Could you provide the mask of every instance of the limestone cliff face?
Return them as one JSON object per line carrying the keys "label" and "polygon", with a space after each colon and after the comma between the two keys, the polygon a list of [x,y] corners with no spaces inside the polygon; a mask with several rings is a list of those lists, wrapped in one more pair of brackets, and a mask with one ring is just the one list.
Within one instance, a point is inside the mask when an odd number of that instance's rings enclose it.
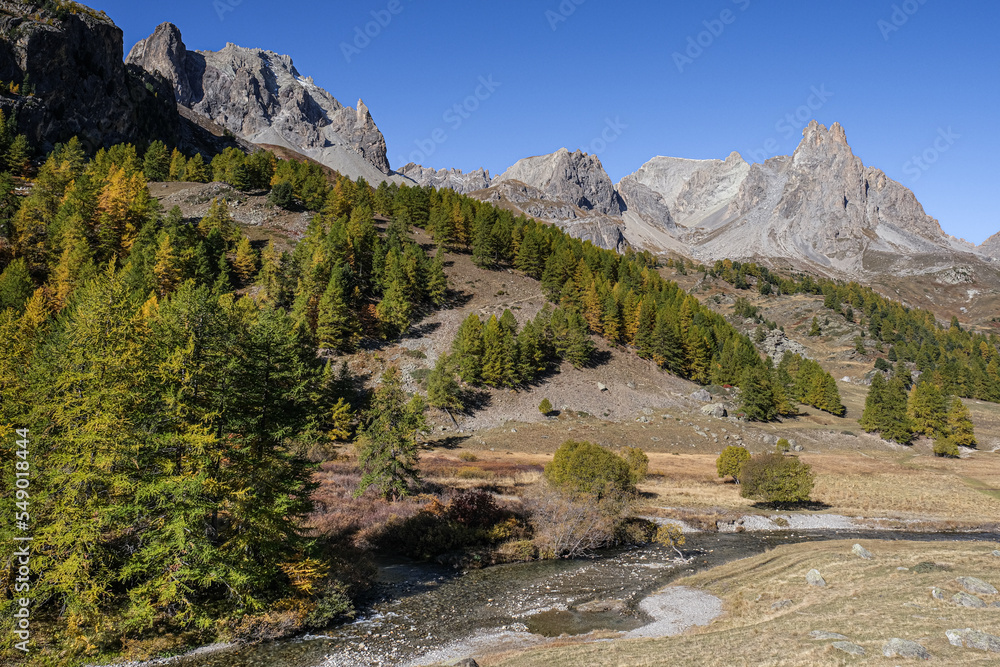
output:
{"label": "limestone cliff face", "polygon": [[840,277],[855,277],[884,271],[920,255],[920,270],[932,272],[941,269],[955,253],[972,254],[974,247],[944,234],[936,220],[927,215],[913,193],[878,169],[866,166],[852,151],[843,128],[835,122],[829,129],[813,120],[803,131],[803,139],[793,155],[773,158],[762,164],[748,165],[736,152],[723,161],[656,157],[633,174],[624,178],[617,186],[630,213],[652,229],[670,234],[670,240],[680,242],[690,255],[703,259],[759,259],[817,267]]}
{"label": "limestone cliff face", "polygon": [[518,181],[538,189],[552,200],[570,203],[582,209],[597,214],[617,216],[623,211],[621,201],[614,186],[597,157],[578,151],[571,153],[564,148],[552,154],[527,158],[520,160],[496,178],[495,182]]}
{"label": "limestone cliff face", "polygon": [[0,105],[4,110],[17,112],[19,131],[25,133],[38,147],[47,148],[76,136],[90,149],[122,142],[142,144],[154,138],[171,138],[179,132],[180,122],[168,88],[164,82],[122,62],[122,31],[106,16],[82,6],[50,10],[19,2],[0,2],[0,80],[21,82],[20,94],[0,94]]}
{"label": "limestone cliff face", "polygon": [[289,56],[270,51],[227,44],[221,51],[188,51],[177,27],[168,22],[157,27],[151,36],[136,43],[125,61],[149,72],[156,72],[171,82],[178,103],[254,143],[281,145],[298,151],[350,176],[362,176],[376,183],[390,173],[384,138],[361,99],[355,108],[344,106],[331,95],[298,72]]}

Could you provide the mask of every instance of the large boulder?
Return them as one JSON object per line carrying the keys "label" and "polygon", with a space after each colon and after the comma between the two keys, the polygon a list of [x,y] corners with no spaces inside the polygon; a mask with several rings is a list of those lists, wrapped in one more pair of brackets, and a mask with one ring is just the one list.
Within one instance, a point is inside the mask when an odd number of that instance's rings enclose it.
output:
{"label": "large boulder", "polygon": [[816,569],[811,569],[806,575],[806,580],[809,585],[820,587],[826,587],[826,582],[819,571]]}
{"label": "large boulder", "polygon": [[883,655],[886,657],[916,658],[926,660],[931,659],[931,654],[919,643],[898,638],[891,638],[883,647]]}
{"label": "large boulder", "polygon": [[852,553],[860,558],[868,560],[873,558],[873,554],[868,550],[859,544],[854,544],[852,548]]}
{"label": "large boulder", "polygon": [[960,606],[972,608],[984,608],[988,606],[982,599],[968,593],[962,592],[957,592],[951,599],[953,603]]}
{"label": "large boulder", "polygon": [[1000,653],[1000,637],[971,629],[972,628],[956,629],[945,631],[950,644],[954,646],[972,648],[996,653]]}
{"label": "large boulder", "polygon": [[864,648],[858,645],[848,641],[836,641],[831,644],[833,648],[852,655],[859,656],[863,656],[867,653]]}
{"label": "large boulder", "polygon": [[994,586],[978,578],[969,576],[959,577],[956,580],[967,592],[982,595],[995,595],[999,592]]}

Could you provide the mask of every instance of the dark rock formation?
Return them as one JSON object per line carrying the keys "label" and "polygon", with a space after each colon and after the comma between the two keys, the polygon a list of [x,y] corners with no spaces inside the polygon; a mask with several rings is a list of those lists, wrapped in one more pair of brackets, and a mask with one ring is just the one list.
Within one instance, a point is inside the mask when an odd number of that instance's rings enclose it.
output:
{"label": "dark rock formation", "polygon": [[78,5],[74,9],[45,10],[32,3],[0,2],[0,80],[20,83],[20,94],[0,93],[0,108],[17,113],[18,129],[43,150],[77,135],[89,149],[131,141],[141,146],[154,138],[169,139],[178,135],[182,126],[168,86],[162,79],[122,63],[123,33],[106,15]]}

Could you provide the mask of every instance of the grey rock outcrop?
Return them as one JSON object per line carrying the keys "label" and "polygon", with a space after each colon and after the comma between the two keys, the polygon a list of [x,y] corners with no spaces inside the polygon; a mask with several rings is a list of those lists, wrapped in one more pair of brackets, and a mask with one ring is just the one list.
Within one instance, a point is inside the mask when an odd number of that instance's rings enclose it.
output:
{"label": "grey rock outcrop", "polygon": [[956,578],[957,582],[969,593],[985,595],[996,595],[998,592],[997,588],[979,578],[966,576]]}
{"label": "grey rock outcrop", "polygon": [[176,25],[165,23],[157,27],[153,34],[135,45],[126,58],[126,63],[160,75],[172,83],[177,103],[255,144],[272,144],[295,150],[351,177],[362,176],[372,182],[383,181],[390,172],[384,137],[375,124],[367,107],[360,99],[356,108],[344,106],[331,95],[298,72],[289,56],[254,48],[244,48],[229,43],[220,51],[187,51]]}
{"label": "grey rock outcrop", "polygon": [[916,658],[926,660],[931,659],[931,654],[919,643],[898,638],[891,638],[883,647],[883,656],[889,657]]}
{"label": "grey rock outcrop", "polygon": [[701,407],[701,414],[718,418],[724,418],[728,417],[728,411],[724,405],[714,403]]}
{"label": "grey rock outcrop", "polygon": [[873,558],[873,554],[868,550],[859,544],[854,544],[852,548],[852,553],[862,559],[868,560]]}
{"label": "grey rock outcrop", "polygon": [[700,260],[733,259],[788,263],[837,277],[855,278],[895,271],[943,276],[958,264],[966,276],[985,254],[1000,252],[1000,236],[980,248],[945,234],[935,219],[927,215],[913,193],[878,169],[866,166],[851,150],[843,128],[835,122],[829,129],[814,121],[803,130],[803,139],[793,155],[774,157],[761,164],[748,164],[735,152],[725,160],[688,160],[657,156],[618,183],[628,225],[626,237],[632,245],[657,250],[682,250]]}
{"label": "grey rock outcrop", "polygon": [[690,395],[690,398],[697,401],[706,402],[710,402],[713,400],[711,394],[706,389],[702,388],[702,389],[697,390]]}
{"label": "grey rock outcrop", "polygon": [[811,569],[806,575],[806,582],[810,585],[820,587],[824,587],[827,585],[825,580],[817,569]]}
{"label": "grey rock outcrop", "polygon": [[80,6],[73,12],[54,13],[40,3],[0,2],[0,80],[17,82],[30,81],[31,91],[23,86],[19,95],[2,95],[0,106],[5,113],[16,112],[19,132],[26,134],[33,143],[45,149],[76,136],[90,150],[122,142],[131,142],[142,145],[154,138],[178,136],[182,124],[164,81],[122,62],[123,33],[105,14]]}
{"label": "grey rock outcrop", "polygon": [[621,200],[614,186],[597,157],[578,151],[572,153],[563,148],[552,154],[521,159],[497,177],[496,181],[518,181],[541,191],[547,199],[569,203],[591,213],[615,216],[622,212]]}
{"label": "grey rock outcrop", "polygon": [[952,596],[951,600],[954,604],[965,607],[974,608],[986,608],[988,605],[980,598],[965,592],[959,592]]}
{"label": "grey rock outcrop", "polygon": [[410,162],[396,172],[422,186],[431,186],[435,188],[449,188],[460,194],[467,194],[490,187],[492,180],[488,171],[480,169],[466,173],[456,169],[443,169],[435,170]]}
{"label": "grey rock outcrop", "polygon": [[987,239],[978,246],[978,250],[983,254],[988,257],[995,260],[1000,260],[1000,231]]}
{"label": "grey rock outcrop", "polygon": [[710,238],[705,238],[699,253],[711,256],[783,258],[815,265],[835,273],[859,275],[874,264],[895,265],[896,258],[939,253],[972,252],[974,248],[945,235],[936,220],[927,215],[912,192],[876,168],[866,166],[853,154],[842,127],[835,122],[829,129],[814,121],[805,128],[800,145],[790,158],[776,158],[752,167],[726,211],[729,222]]}
{"label": "grey rock outcrop", "polygon": [[528,216],[557,225],[569,235],[592,243],[598,247],[623,251],[628,245],[623,234],[622,220],[608,215],[597,215],[583,209],[571,202],[563,200],[555,200],[538,188],[519,181],[502,181],[497,177],[489,188],[471,193],[479,200],[493,203],[504,208],[512,208]]}
{"label": "grey rock outcrop", "polygon": [[806,348],[801,344],[787,337],[786,333],[779,329],[775,329],[768,332],[764,339],[759,345],[760,349],[766,354],[776,363],[780,362],[785,352],[790,352],[808,358],[808,354]]}
{"label": "grey rock outcrop", "polygon": [[956,629],[945,631],[950,644],[954,646],[972,648],[996,653],[1000,653],[1000,637],[971,629],[972,628]]}

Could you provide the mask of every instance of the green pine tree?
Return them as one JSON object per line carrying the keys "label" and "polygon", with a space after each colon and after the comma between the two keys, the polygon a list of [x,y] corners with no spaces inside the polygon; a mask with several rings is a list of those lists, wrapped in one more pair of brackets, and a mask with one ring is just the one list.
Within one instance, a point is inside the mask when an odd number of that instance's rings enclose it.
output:
{"label": "green pine tree", "polygon": [[162,141],[156,140],[149,145],[144,156],[143,163],[143,171],[147,181],[165,181],[169,179],[170,175],[171,158],[165,144]]}
{"label": "green pine tree", "polygon": [[978,445],[974,432],[974,427],[970,417],[969,409],[960,398],[955,397],[952,401],[947,414],[947,428],[951,440],[955,445],[974,448]]}
{"label": "green pine tree", "polygon": [[428,377],[428,403],[432,406],[447,411],[450,415],[453,410],[459,411],[464,408],[460,396],[460,392],[458,384],[455,380],[451,359],[446,355],[442,355],[438,359],[432,372]]}
{"label": "green pine tree", "polygon": [[480,380],[482,369],[482,360],[484,351],[482,322],[477,314],[471,313],[463,322],[459,329],[453,344],[454,359],[458,373],[463,381],[470,384],[477,384]]}
{"label": "green pine tree", "polygon": [[357,318],[348,306],[349,286],[349,267],[341,265],[333,269],[327,287],[318,303],[316,337],[319,348],[327,348],[349,352],[355,348],[360,337]]}
{"label": "green pine tree", "polygon": [[744,369],[740,382],[740,407],[750,421],[760,421],[765,422],[774,420],[777,416],[777,410],[770,372],[761,365],[754,365]]}
{"label": "green pine tree", "polygon": [[425,426],[424,414],[425,406],[418,395],[407,402],[399,370],[395,367],[391,367],[381,376],[380,385],[376,390],[371,409],[367,413],[367,422],[358,440],[358,458],[362,473],[361,483],[354,495],[359,496],[369,488],[374,488],[381,497],[395,501],[409,494],[412,486],[419,480],[417,468],[418,456],[416,433]]}

